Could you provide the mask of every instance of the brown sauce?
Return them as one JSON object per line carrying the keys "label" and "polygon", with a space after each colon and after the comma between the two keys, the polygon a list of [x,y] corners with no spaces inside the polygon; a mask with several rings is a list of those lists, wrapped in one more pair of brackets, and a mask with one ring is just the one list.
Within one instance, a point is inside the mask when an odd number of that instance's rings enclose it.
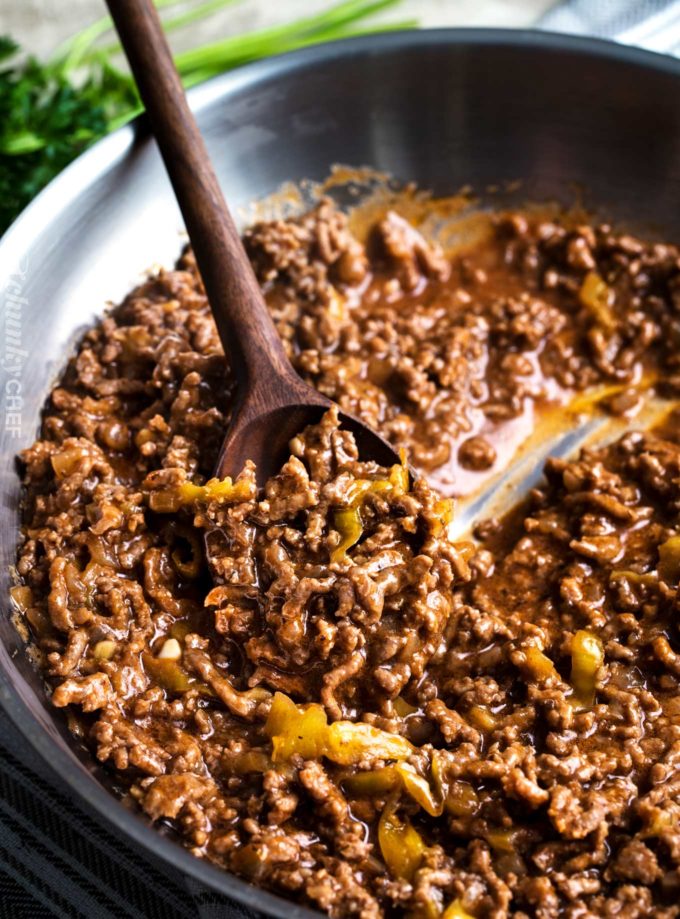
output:
{"label": "brown sauce", "polygon": [[[634,430],[641,399],[654,392],[673,398],[680,385],[680,260],[676,247],[639,241],[605,226],[515,213],[494,217],[478,244],[448,256],[397,213],[377,214],[362,237],[326,202],[303,218],[256,224],[245,243],[292,361],[307,380],[401,447],[424,477],[411,483],[401,466],[384,470],[363,462],[332,414],[291,442],[291,458],[258,496],[250,467],[235,483],[209,481],[231,409],[233,386],[190,251],[173,270],[150,278],[85,336],[46,405],[40,440],[22,454],[25,501],[15,602],[25,617],[56,707],[67,708],[74,729],[152,819],[171,823],[191,850],[255,882],[336,916],[488,917],[680,916],[679,683],[680,423],[674,410],[651,432]],[[474,543],[451,539],[449,495],[471,495],[499,474],[543,429],[593,411],[617,415],[621,429],[613,443],[547,462],[543,483],[509,514],[477,523]]]}

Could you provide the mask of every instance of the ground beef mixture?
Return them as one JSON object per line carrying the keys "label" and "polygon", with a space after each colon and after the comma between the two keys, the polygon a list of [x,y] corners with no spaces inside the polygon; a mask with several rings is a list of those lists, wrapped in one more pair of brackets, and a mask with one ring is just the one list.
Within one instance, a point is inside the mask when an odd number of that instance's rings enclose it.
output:
{"label": "ground beef mixture", "polygon": [[448,257],[396,212],[387,212],[361,240],[328,201],[300,219],[257,224],[244,239],[289,355],[302,376],[403,449],[404,462],[389,469],[363,461],[333,410],[293,440],[286,463],[258,494],[252,464],[234,481],[210,478],[233,401],[233,385],[191,253],[138,288],[84,337],[46,406],[40,439],[20,457],[26,499],[13,600],[24,615],[55,706],[65,711],[71,727],[152,820],[170,824],[195,852],[262,886],[337,916],[405,915],[422,918],[680,917],[680,416],[672,414],[657,431],[634,432],[570,460],[549,460],[543,484],[506,519],[480,522],[469,542],[451,540],[452,495],[469,490],[508,461],[508,452],[549,403],[561,400],[627,417],[651,388],[671,397],[680,387],[680,262],[678,250],[572,220],[507,213],[491,220],[486,242]]}

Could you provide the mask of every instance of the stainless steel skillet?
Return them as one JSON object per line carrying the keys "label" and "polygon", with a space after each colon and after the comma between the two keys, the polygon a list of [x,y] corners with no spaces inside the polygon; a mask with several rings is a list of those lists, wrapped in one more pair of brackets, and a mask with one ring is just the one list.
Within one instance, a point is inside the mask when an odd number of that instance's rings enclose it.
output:
{"label": "stainless steel skillet", "polygon": [[[205,85],[191,96],[220,178],[236,208],[270,194],[284,182],[325,178],[332,164],[369,165],[445,195],[468,183],[480,190],[507,179],[524,181],[518,198],[573,200],[575,185],[585,189],[586,200],[601,211],[637,229],[677,241],[680,237],[680,64],[670,59],[601,42],[527,32],[445,30],[369,37],[304,51],[256,64]],[[20,730],[91,811],[179,870],[262,912],[287,917],[311,913],[254,888],[197,859],[111,798],[105,776],[79,751],[47,703],[40,680],[23,653],[23,645],[10,620],[9,577],[17,535],[19,497],[12,456],[33,440],[43,399],[77,334],[111,300],[117,299],[154,263],[171,264],[181,245],[181,222],[155,148],[141,122],[108,138],[78,160],[37,199],[0,242],[0,298],[3,338],[0,348],[0,390],[3,395],[0,478],[3,504],[0,537],[3,613],[0,623],[0,702]]]}

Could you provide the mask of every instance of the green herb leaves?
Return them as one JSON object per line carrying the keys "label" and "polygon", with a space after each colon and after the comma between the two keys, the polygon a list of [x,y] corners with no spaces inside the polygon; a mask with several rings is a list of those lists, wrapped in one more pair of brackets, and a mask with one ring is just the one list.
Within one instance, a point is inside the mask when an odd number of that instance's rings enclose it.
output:
{"label": "green herb leaves", "polygon": [[[54,176],[93,142],[133,118],[140,110],[140,103],[129,75],[117,66],[121,61],[119,44],[100,44],[112,27],[109,18],[101,19],[72,38],[46,64],[21,56],[17,45],[10,37],[0,36],[0,235],[14,218]],[[175,60],[186,87],[242,64],[302,46],[374,30],[356,24],[401,0],[343,0],[322,12],[289,23],[223,39],[178,55]],[[169,33],[229,5],[236,0],[200,0],[178,14],[168,14],[163,23]],[[158,8],[177,6],[177,0],[155,0]],[[416,22],[392,22],[381,28],[405,28]]]}

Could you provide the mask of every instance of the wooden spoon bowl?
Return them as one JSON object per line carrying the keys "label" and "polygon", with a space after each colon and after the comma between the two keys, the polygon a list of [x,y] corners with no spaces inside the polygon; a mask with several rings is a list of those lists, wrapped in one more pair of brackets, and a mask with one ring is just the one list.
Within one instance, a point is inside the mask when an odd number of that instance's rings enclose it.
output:
{"label": "wooden spoon bowl", "polygon": [[[107,0],[108,4],[182,212],[224,350],[237,382],[237,400],[232,420],[221,449],[215,475],[221,478],[238,474],[248,458],[257,465],[257,481],[261,485],[278,470],[288,454],[288,442],[308,425],[317,423],[332,403],[299,377],[288,360],[219,185],[198,127],[190,110],[157,13],[151,0]],[[356,419],[341,412],[341,424],[354,434],[362,460],[372,460],[383,466],[400,462],[396,453],[383,438]]]}

